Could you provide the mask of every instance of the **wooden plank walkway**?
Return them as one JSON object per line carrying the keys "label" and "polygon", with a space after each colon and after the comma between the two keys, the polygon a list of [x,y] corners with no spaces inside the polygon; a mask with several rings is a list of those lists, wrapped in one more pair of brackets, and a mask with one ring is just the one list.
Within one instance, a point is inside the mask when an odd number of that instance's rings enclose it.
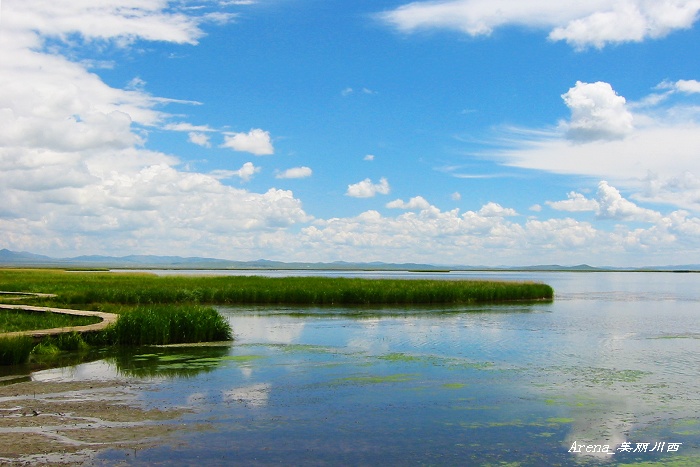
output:
{"label": "wooden plank walkway", "polygon": [[15,309],[38,312],[46,312],[59,313],[80,316],[93,316],[101,318],[102,321],[94,324],[82,326],[75,326],[47,329],[0,333],[0,338],[6,337],[29,336],[34,338],[38,338],[56,335],[68,332],[92,332],[102,330],[117,320],[118,314],[90,311],[66,309],[61,308],[41,307],[25,305],[9,304],[0,304],[0,309]]}

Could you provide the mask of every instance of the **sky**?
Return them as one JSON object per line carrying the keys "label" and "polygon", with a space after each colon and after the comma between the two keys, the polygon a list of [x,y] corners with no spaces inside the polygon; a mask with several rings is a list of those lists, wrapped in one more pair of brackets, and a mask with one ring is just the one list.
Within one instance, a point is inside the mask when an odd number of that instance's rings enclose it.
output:
{"label": "sky", "polygon": [[61,257],[95,254],[119,256],[141,254],[210,257],[235,260],[413,262],[446,265],[509,266],[547,264],[632,267],[700,263],[700,37],[699,0],[530,0],[337,1],[323,0],[0,0],[0,248]]}

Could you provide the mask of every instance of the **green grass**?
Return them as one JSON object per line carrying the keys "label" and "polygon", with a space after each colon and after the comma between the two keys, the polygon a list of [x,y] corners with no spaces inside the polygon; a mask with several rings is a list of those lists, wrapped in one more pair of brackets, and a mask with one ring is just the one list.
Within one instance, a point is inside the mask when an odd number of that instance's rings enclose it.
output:
{"label": "green grass", "polygon": [[232,340],[232,331],[227,321],[213,308],[198,306],[141,306],[121,314],[117,322],[105,331],[105,336],[108,343],[124,346],[143,345],[162,345],[184,343]]}
{"label": "green grass", "polygon": [[433,304],[471,304],[529,300],[553,299],[553,290],[547,284],[497,281],[364,279],[354,278],[297,277],[274,278],[254,276],[226,276],[212,277],[172,276],[162,277],[145,274],[86,273],[43,270],[0,270],[0,290],[53,293],[59,297],[51,299],[35,299],[44,303],[109,311],[121,305],[182,304],[206,304],[231,305],[235,304],[306,305],[410,305]]}
{"label": "green grass", "polygon": [[14,309],[0,309],[0,333],[56,328],[72,326],[81,326],[88,325],[100,322],[101,318],[97,317],[69,315],[65,314],[36,311],[30,311]]}
{"label": "green grass", "polygon": [[19,337],[5,338],[0,338],[0,365],[17,365],[27,363],[31,352],[34,347],[34,342],[32,338],[24,336]]}
{"label": "green grass", "polygon": [[[233,305],[237,304],[318,306],[367,305],[390,306],[472,304],[518,301],[551,300],[554,292],[550,286],[539,283],[449,280],[413,280],[306,277],[273,278],[256,276],[172,276],[160,277],[152,274],[87,272],[39,269],[0,269],[0,291],[55,294],[55,297],[27,297],[21,302],[61,308],[84,309],[120,313],[118,321],[104,331],[84,336],[85,340],[65,337],[66,341],[46,340],[36,350],[36,355],[45,356],[62,352],[72,345],[78,349],[84,344],[128,346],[230,340],[232,333],[227,321],[209,305]],[[0,316],[0,332],[58,327],[90,323],[91,318],[79,318],[50,313],[36,314],[12,311]],[[13,343],[3,342],[8,361],[24,360],[25,344],[18,341]],[[9,298],[0,294],[0,302]],[[8,355],[15,355],[14,346],[21,358]]]}

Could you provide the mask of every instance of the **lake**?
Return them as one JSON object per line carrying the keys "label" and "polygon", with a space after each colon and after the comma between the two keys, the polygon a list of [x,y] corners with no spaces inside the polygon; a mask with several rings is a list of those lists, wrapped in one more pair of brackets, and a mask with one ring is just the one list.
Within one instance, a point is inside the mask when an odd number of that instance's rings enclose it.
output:
{"label": "lake", "polygon": [[[345,308],[253,307],[219,308],[233,326],[236,342],[224,347],[149,349],[80,365],[33,373],[32,379],[47,381],[120,378],[144,381],[138,398],[149,407],[174,406],[192,409],[177,420],[178,434],[161,445],[138,451],[105,450],[93,460],[96,465],[162,464],[173,465],[533,465],[631,465],[642,463],[700,466],[700,274],[609,272],[416,273],[336,272],[323,274],[440,279],[477,278],[544,281],[555,289],[555,301],[525,304],[406,308]],[[268,275],[290,275],[286,270]],[[292,272],[311,275],[319,272]]]}

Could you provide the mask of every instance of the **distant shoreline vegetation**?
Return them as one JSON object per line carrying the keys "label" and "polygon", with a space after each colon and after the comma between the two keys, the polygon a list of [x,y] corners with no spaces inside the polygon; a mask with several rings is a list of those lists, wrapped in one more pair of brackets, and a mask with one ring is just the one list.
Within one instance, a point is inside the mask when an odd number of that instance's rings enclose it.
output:
{"label": "distant shoreline vegetation", "polygon": [[99,308],[99,311],[119,312],[119,306],[163,304],[196,304],[219,305],[253,304],[258,305],[379,305],[468,304],[531,300],[548,300],[553,298],[554,292],[550,285],[534,282],[479,280],[380,279],[333,277],[196,276],[161,276],[131,273],[68,272],[57,270],[0,270],[0,290],[8,291],[52,293],[57,297],[37,300],[52,306]]}

